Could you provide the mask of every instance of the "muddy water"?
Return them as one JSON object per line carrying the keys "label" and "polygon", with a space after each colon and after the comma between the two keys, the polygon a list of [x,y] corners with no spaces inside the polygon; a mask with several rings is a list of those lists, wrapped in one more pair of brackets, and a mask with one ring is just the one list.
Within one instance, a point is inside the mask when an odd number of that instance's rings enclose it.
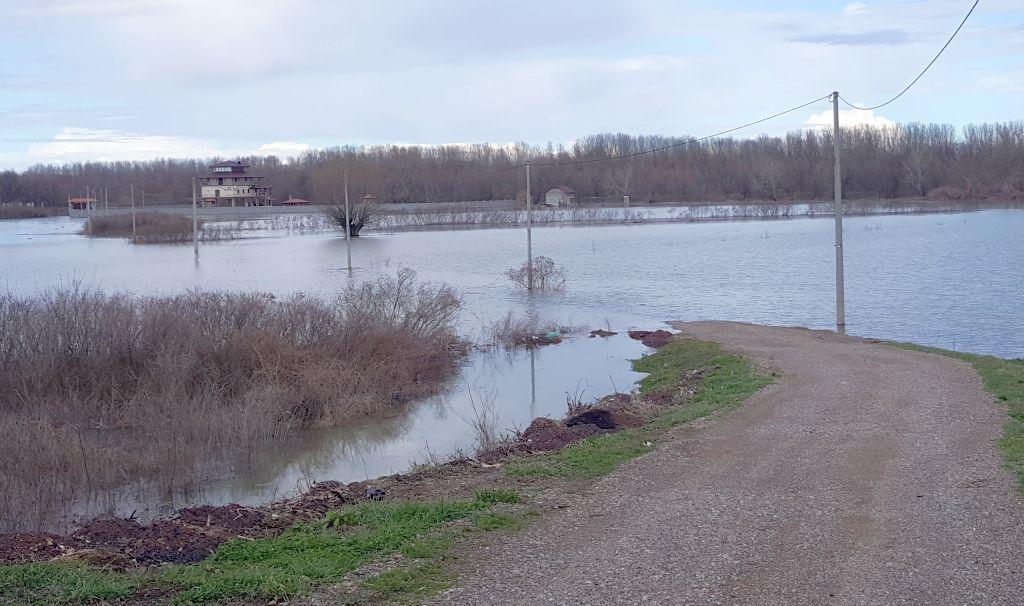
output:
{"label": "muddy water", "polygon": [[[530,295],[510,288],[502,272],[525,257],[525,233],[520,229],[371,233],[353,242],[354,272],[345,271],[345,240],[333,233],[297,235],[269,231],[249,239],[204,245],[197,263],[189,246],[133,246],[121,240],[90,240],[78,235],[79,221],[62,218],[0,223],[0,287],[23,294],[73,280],[98,288],[146,293],[175,292],[190,288],[303,292],[331,296],[349,283],[410,266],[425,279],[450,283],[463,293],[467,304],[459,328],[470,337],[510,310],[584,327],[653,328],[670,319],[719,318],[830,329],[834,315],[832,223],[829,218],[760,222],[693,223],[539,228],[534,231],[534,254],[550,256],[564,267],[569,280],[565,293]],[[228,462],[235,471],[227,480],[211,481],[189,495],[157,495],[142,486],[135,497],[118,494],[76,508],[77,512],[94,512],[102,506],[131,511],[197,500],[254,502],[291,491],[313,479],[360,479],[407,468],[410,461],[472,447],[470,392],[477,401],[491,391],[503,426],[524,425],[533,414],[562,414],[566,396],[585,386],[587,397],[627,389],[635,378],[624,360],[639,355],[643,348],[622,336],[605,341],[582,338],[535,352],[532,383],[528,353],[476,355],[449,392],[390,418],[339,429],[304,433],[272,448]],[[994,210],[973,213],[858,217],[846,221],[848,332],[1013,357],[1024,357],[1024,325],[1020,302],[1024,293],[1024,210]]]}

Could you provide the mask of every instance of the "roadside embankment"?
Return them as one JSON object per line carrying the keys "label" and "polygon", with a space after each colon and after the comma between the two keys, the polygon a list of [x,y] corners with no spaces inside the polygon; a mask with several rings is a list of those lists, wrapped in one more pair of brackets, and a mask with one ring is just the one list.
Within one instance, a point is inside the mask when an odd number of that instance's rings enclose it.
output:
{"label": "roadside embankment", "polygon": [[548,508],[550,499],[581,492],[596,479],[630,460],[655,450],[670,437],[673,426],[737,406],[769,381],[739,356],[727,354],[711,343],[676,339],[634,363],[637,370],[648,373],[636,394],[618,394],[594,403],[574,406],[562,420],[538,419],[524,432],[510,436],[497,448],[472,458],[416,469],[412,473],[345,485],[335,482],[319,483],[301,497],[256,508],[232,506],[191,508],[146,527],[129,520],[99,520],[64,538],[53,535],[7,535],[0,538],[0,555],[11,565],[0,567],[0,597],[43,604],[80,603],[101,599],[186,603],[264,603],[271,599],[309,595],[312,604],[322,595],[341,603],[425,596],[450,586],[455,544],[484,540],[485,534],[518,528]]}

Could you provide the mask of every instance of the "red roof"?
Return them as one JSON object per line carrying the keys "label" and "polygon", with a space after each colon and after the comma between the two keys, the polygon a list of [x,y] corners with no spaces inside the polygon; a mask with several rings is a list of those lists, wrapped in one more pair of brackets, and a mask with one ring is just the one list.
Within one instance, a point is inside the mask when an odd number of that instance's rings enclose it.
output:
{"label": "red roof", "polygon": [[286,200],[281,202],[281,205],[305,205],[311,203],[307,200],[291,197]]}
{"label": "red roof", "polygon": [[210,165],[210,168],[229,167],[235,167],[248,168],[250,165],[242,163],[241,161],[223,161]]}

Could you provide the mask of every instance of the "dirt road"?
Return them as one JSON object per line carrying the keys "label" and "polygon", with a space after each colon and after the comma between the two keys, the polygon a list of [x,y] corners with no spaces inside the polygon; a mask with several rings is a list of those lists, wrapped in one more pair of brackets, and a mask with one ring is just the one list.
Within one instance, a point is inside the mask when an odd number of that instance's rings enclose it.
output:
{"label": "dirt road", "polygon": [[755,396],[739,411],[686,434],[601,480],[590,495],[566,499],[569,506],[482,552],[461,578],[461,586],[434,599],[449,604],[554,604],[933,605],[1019,605],[1024,603],[1024,505],[996,447],[1004,416],[969,365],[944,357],[896,349],[829,333],[716,322],[678,324],[683,333],[722,344],[784,374],[777,384]]}

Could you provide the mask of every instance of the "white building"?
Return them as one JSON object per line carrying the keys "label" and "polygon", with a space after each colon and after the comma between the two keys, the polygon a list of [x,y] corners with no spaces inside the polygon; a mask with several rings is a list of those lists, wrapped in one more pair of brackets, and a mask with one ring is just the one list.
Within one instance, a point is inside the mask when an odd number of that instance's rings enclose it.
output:
{"label": "white building", "polygon": [[545,195],[545,204],[549,206],[565,206],[572,205],[575,200],[575,191],[564,185],[548,190]]}
{"label": "white building", "polygon": [[246,169],[250,167],[239,161],[225,161],[210,166],[212,174],[198,178],[201,185],[201,198],[203,206],[269,206],[273,202],[271,187],[264,185],[264,177],[247,174]]}

